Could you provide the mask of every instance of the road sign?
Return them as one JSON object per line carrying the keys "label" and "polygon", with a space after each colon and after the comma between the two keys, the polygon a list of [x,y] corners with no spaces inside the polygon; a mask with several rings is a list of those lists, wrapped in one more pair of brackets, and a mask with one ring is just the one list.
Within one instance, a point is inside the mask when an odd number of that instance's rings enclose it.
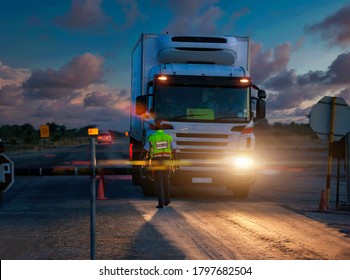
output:
{"label": "road sign", "polygon": [[98,128],[88,128],[88,135],[91,136],[95,136],[99,134],[99,132]]}
{"label": "road sign", "polygon": [[13,163],[5,154],[1,153],[0,156],[0,191],[3,192],[7,191],[12,185],[14,182],[14,165]]}
{"label": "road sign", "polygon": [[40,125],[40,137],[43,138],[49,138],[49,126],[47,125]]}
{"label": "road sign", "polygon": [[[310,126],[313,130],[321,139],[325,141],[329,140],[330,128],[331,124],[332,104],[332,97],[328,96],[324,96],[311,110],[310,117]],[[350,130],[350,108],[343,98],[339,97],[336,97],[335,101],[334,136],[334,141],[338,141],[346,135]]]}

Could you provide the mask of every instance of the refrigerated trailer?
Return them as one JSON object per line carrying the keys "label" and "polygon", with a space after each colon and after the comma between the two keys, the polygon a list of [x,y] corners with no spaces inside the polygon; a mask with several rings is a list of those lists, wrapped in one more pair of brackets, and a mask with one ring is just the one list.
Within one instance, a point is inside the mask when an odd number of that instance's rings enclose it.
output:
{"label": "refrigerated trailer", "polygon": [[132,176],[134,184],[141,185],[144,195],[154,194],[154,183],[150,172],[145,172],[147,164],[143,150],[143,146],[149,135],[154,132],[154,118],[162,120],[163,129],[173,137],[176,149],[176,167],[171,174],[172,185],[226,186],[237,197],[247,197],[251,186],[256,178],[256,169],[254,160],[255,138],[253,131],[254,120],[265,118],[265,103],[266,93],[253,84],[249,72],[249,55],[250,41],[248,37],[221,36],[186,36],[163,34],[141,34],[132,52],[131,106],[130,143],[132,166]]}

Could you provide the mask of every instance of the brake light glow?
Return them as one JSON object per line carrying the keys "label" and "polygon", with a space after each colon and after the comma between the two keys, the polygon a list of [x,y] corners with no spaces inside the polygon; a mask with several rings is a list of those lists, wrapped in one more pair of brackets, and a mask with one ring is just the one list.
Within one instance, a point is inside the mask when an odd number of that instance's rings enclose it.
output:
{"label": "brake light glow", "polygon": [[131,142],[129,145],[129,159],[132,160],[133,158],[133,145]]}

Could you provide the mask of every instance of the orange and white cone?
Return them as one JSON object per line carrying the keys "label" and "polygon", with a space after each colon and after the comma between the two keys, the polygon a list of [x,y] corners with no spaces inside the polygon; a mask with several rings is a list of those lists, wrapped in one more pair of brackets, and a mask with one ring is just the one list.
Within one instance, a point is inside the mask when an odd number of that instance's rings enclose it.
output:
{"label": "orange and white cone", "polygon": [[99,182],[98,190],[97,195],[97,200],[105,200],[109,198],[105,197],[104,182],[104,178],[105,177],[101,176]]}

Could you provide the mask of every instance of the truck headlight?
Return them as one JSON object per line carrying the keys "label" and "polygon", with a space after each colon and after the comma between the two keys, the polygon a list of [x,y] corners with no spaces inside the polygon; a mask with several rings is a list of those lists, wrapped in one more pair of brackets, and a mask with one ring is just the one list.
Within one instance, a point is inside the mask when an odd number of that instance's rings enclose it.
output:
{"label": "truck headlight", "polygon": [[228,159],[229,163],[234,169],[239,170],[247,170],[252,169],[255,167],[254,164],[254,160],[251,158],[244,156],[238,156],[236,157],[232,157]]}

